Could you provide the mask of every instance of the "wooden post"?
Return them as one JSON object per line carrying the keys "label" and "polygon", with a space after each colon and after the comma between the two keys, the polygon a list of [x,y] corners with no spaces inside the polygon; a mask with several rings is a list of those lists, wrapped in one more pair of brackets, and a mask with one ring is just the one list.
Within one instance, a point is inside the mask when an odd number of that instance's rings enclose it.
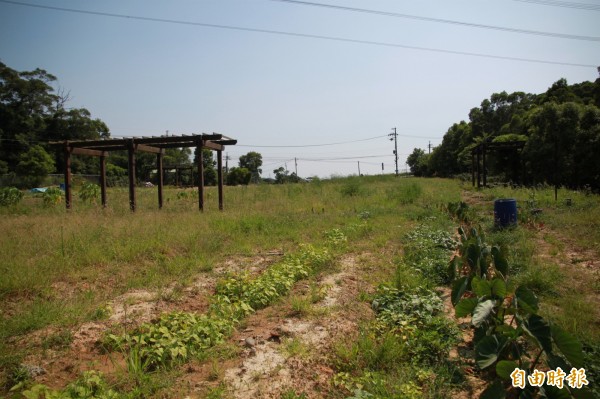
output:
{"label": "wooden post", "polygon": [[203,157],[203,142],[199,140],[197,147],[198,154],[197,161],[198,162],[197,166],[199,182],[198,187],[198,202],[199,210],[202,211],[204,210],[204,180]]}
{"label": "wooden post", "polygon": [[157,154],[157,162],[158,184],[158,205],[159,209],[162,209],[163,205],[163,156],[162,152]]}
{"label": "wooden post", "polygon": [[136,209],[136,203],[135,182],[136,184],[135,168],[136,164],[135,159],[135,148],[133,140],[128,140],[128,168],[129,186],[129,190],[130,208],[133,213]]}
{"label": "wooden post", "polygon": [[106,208],[107,204],[107,192],[106,169],[106,156],[100,156],[100,178],[101,198],[101,202],[103,207]]}
{"label": "wooden post", "polygon": [[65,169],[64,173],[65,179],[65,202],[67,210],[71,209],[72,203],[72,191],[71,182],[72,178],[71,173],[71,153],[68,141],[65,141],[64,153],[65,155]]}
{"label": "wooden post", "polygon": [[222,156],[222,152],[221,150],[217,150],[218,176],[218,186],[219,206],[219,210],[223,211],[223,179]]}

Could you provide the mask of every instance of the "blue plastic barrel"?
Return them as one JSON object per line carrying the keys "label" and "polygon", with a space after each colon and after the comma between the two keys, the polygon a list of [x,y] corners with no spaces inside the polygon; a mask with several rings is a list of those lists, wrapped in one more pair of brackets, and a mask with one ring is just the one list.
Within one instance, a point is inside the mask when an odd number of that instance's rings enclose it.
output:
{"label": "blue plastic barrel", "polygon": [[501,227],[506,227],[510,226],[517,225],[517,204],[515,199],[499,199],[494,201],[494,217],[496,226]]}

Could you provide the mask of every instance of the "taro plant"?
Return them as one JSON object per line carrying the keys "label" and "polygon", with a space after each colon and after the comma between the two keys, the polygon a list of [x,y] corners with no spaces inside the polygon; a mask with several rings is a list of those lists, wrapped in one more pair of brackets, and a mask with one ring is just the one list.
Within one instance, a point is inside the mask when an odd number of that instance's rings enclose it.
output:
{"label": "taro plant", "polygon": [[[566,381],[560,391],[555,385],[531,383],[531,377],[544,374],[538,370],[561,370],[567,372],[583,368],[583,354],[581,344],[573,337],[557,326],[552,324],[539,315],[539,301],[535,294],[523,286],[512,288],[508,282],[508,263],[504,254],[499,247],[486,245],[484,235],[474,228],[467,231],[461,227],[459,233],[461,240],[458,253],[450,263],[449,272],[454,278],[451,297],[457,318],[471,316],[471,323],[474,329],[475,362],[481,370],[493,370],[498,378],[482,393],[481,398],[503,398],[507,397],[533,398],[539,395],[544,398],[564,398],[585,396],[588,390],[568,387]],[[515,372],[524,372],[521,376],[525,384],[515,384]]]}
{"label": "taro plant", "polygon": [[468,223],[472,221],[474,217],[473,212],[467,203],[461,201],[456,202],[449,202],[445,208],[448,213],[450,217],[459,222],[464,223]]}

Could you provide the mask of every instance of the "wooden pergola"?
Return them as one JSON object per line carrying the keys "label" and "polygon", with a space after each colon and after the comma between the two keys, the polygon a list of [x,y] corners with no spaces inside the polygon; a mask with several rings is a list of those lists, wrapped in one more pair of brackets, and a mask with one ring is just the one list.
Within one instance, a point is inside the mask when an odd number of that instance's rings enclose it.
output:
{"label": "wooden pergola", "polygon": [[483,187],[487,187],[487,151],[494,151],[512,149],[517,150],[521,149],[525,146],[526,142],[522,141],[493,142],[489,143],[484,141],[476,146],[471,150],[472,160],[472,185],[475,186],[475,173],[477,176],[477,187],[480,188],[483,179]]}
{"label": "wooden pergola", "polygon": [[202,149],[209,149],[217,152],[217,162],[219,209],[223,211],[223,182],[222,153],[226,145],[235,145],[238,141],[220,134],[214,133],[212,134],[200,134],[159,137],[147,137],[53,142],[52,145],[64,147],[65,165],[64,169],[66,208],[70,209],[72,205],[72,194],[71,155],[78,155],[95,156],[100,158],[100,176],[101,198],[102,205],[106,207],[107,201],[106,158],[111,151],[128,151],[128,157],[129,199],[131,212],[136,210],[136,178],[135,174],[136,158],[135,154],[139,151],[157,154],[158,184],[158,202],[159,210],[163,205],[163,157],[166,148],[173,148],[196,147],[198,151],[197,167],[199,179],[198,192],[198,205],[201,212],[204,208],[204,174]]}

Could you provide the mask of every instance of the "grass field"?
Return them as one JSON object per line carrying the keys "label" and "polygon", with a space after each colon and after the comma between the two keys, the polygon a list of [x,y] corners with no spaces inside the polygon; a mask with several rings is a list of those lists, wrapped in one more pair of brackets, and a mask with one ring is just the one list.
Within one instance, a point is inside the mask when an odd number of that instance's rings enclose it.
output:
{"label": "grass field", "polygon": [[[426,334],[414,338],[423,345],[417,354],[381,328],[381,321],[366,307],[378,294],[377,287],[384,283],[403,289],[433,291],[440,284],[426,268],[415,269],[408,263],[425,258],[421,241],[412,242],[406,236],[420,227],[455,234],[458,224],[445,210],[447,203],[462,200],[470,204],[471,219],[486,231],[488,241],[506,248],[516,284],[526,285],[540,297],[542,315],[557,323],[584,343],[591,354],[600,347],[599,305],[600,198],[593,194],[560,190],[557,203],[550,188],[532,189],[495,188],[477,191],[457,180],[398,178],[389,175],[333,179],[302,184],[225,187],[225,211],[218,211],[216,188],[208,188],[204,213],[198,211],[194,189],[166,189],[164,209],[157,210],[156,189],[138,189],[138,212],[130,213],[125,189],[110,189],[108,209],[76,200],[73,209],[67,213],[62,205],[45,207],[41,199],[29,195],[15,207],[1,208],[0,263],[0,366],[4,392],[20,381],[25,390],[36,380],[22,371],[24,364],[49,364],[59,359],[79,356],[73,345],[78,328],[84,323],[105,322],[112,312],[108,304],[116,298],[141,289],[154,294],[153,301],[167,302],[170,312],[182,306],[182,292],[200,277],[221,281],[223,265],[235,263],[234,272],[252,269],[258,258],[267,258],[262,268],[280,264],[272,254],[296,255],[307,245],[328,249],[334,266],[314,270],[262,310],[238,323],[232,337],[259,320],[289,317],[326,326],[340,314],[352,318],[352,306],[360,316],[344,341],[331,332],[330,352],[325,358],[299,335],[284,342],[281,350],[287,358],[297,358],[303,364],[318,364],[333,372],[319,392],[292,387],[278,393],[279,397],[355,397],[358,385],[377,397],[448,397],[468,390],[462,366],[447,360],[449,349]],[[234,337],[201,356],[186,357],[185,362],[144,372],[144,366],[109,367],[106,378],[116,397],[237,397],[226,370],[241,354]],[[496,230],[493,225],[493,199],[517,198],[521,221],[517,229]],[[336,286],[343,292],[347,274],[325,284],[328,275],[344,274],[343,263],[351,258],[354,264],[349,282],[358,288],[348,293],[347,308],[322,309],[319,305]],[[186,369],[203,370],[208,386],[197,390],[181,386]],[[421,326],[454,331],[445,321],[424,319]],[[212,304],[213,286],[195,292]],[[69,381],[61,380],[51,387],[63,388]],[[438,257],[450,259],[450,253],[440,253]],[[133,328],[111,325],[112,330]],[[84,368],[93,370],[93,360]],[[69,397],[109,397],[113,396],[64,396]],[[47,373],[44,382],[53,380]],[[18,390],[10,395],[21,397]]]}

